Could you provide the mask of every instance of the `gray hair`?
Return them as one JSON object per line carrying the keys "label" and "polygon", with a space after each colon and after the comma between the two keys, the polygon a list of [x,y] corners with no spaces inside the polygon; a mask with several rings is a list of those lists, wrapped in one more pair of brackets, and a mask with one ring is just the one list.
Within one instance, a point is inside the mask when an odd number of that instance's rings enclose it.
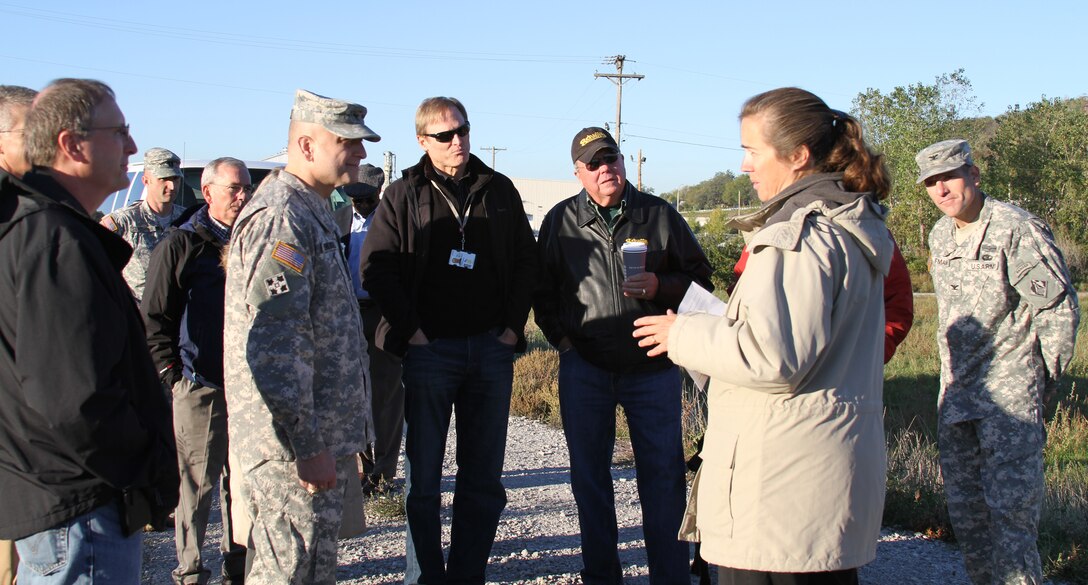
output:
{"label": "gray hair", "polygon": [[21,106],[29,108],[33,100],[38,93],[34,90],[22,86],[4,85],[0,85],[0,131],[8,131],[12,129],[15,124],[12,118],[12,106]]}
{"label": "gray hair", "polygon": [[95,111],[100,104],[116,98],[113,90],[106,84],[96,80],[63,78],[55,80],[38,94],[27,116],[25,135],[25,147],[27,160],[34,166],[50,167],[55,162],[58,148],[57,138],[64,129],[82,136],[93,123]]}
{"label": "gray hair", "polygon": [[243,161],[232,157],[220,157],[208,163],[204,168],[201,177],[200,186],[203,187],[213,183],[214,179],[218,176],[218,171],[221,166],[231,166],[248,172],[248,169]]}

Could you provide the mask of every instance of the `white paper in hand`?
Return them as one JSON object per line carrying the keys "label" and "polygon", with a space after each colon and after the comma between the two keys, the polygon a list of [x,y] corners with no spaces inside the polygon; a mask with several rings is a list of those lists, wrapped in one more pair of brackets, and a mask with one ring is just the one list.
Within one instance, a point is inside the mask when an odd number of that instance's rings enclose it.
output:
{"label": "white paper in hand", "polygon": [[[678,308],[678,314],[693,313],[705,313],[720,316],[725,314],[727,304],[707,290],[696,283],[692,283],[688,289]],[[699,372],[688,369],[688,373],[693,380],[697,388],[705,390],[709,377]]]}

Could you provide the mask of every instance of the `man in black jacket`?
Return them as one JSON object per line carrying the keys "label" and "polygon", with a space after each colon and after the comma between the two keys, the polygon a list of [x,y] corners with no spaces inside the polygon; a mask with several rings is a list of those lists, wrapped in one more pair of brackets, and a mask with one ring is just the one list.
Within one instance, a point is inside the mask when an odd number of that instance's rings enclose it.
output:
{"label": "man in black jacket", "polygon": [[178,448],[178,464],[182,480],[179,505],[175,514],[178,566],[172,573],[175,584],[207,583],[210,573],[200,559],[209,515],[213,485],[220,481],[220,500],[223,523],[221,543],[223,584],[243,583],[246,548],[232,540],[232,499],[227,461],[228,447],[226,401],[223,386],[223,341],[225,273],[221,264],[221,252],[229,240],[231,227],[253,189],[250,174],[243,161],[225,156],[207,164],[201,176],[201,190],[207,205],[200,207],[176,229],[171,231],[151,253],[141,307],[147,325],[149,349],[165,388],[172,389],[175,435]]}
{"label": "man in black jacket", "polygon": [[[649,358],[632,335],[636,318],[676,310],[691,282],[712,290],[709,263],[683,218],[663,200],[636,190],[626,181],[623,157],[616,142],[606,130],[590,126],[576,133],[571,152],[576,174],[585,189],[557,205],[545,216],[540,233],[541,275],[534,305],[536,320],[548,341],[560,351],[559,391],[562,420],[571,460],[572,490],[578,505],[584,567],[582,575],[585,584],[621,584],[622,572],[617,549],[617,529],[610,467],[615,439],[615,414],[617,403],[625,410],[635,457],[651,584],[689,584],[687,544],[676,539],[685,506],[685,470],[681,434],[681,387],[679,371],[665,356]],[[621,246],[627,243],[639,244],[645,255],[644,271],[625,275]]]}
{"label": "man in black jacket", "polygon": [[[506,498],[501,480],[512,384],[514,352],[524,350],[524,332],[535,276],[535,246],[519,193],[508,178],[494,171],[470,154],[468,117],[464,106],[457,99],[440,97],[424,100],[416,114],[417,139],[426,154],[386,190],[368,230],[363,249],[364,280],[383,317],[375,337],[380,348],[402,357],[406,398],[407,564],[405,583],[484,583],[487,561]],[[457,419],[457,472],[448,562],[443,561],[440,514],[442,467],[447,433],[453,410]]]}
{"label": "man in black jacket", "polygon": [[132,248],[89,217],[110,193],[127,185],[126,162],[137,151],[111,89],[98,81],[64,79],[53,82],[37,96],[26,121],[26,151],[33,169],[19,182],[9,177],[0,185],[0,299],[0,397],[0,489],[6,504],[0,507],[0,538],[15,539],[21,561],[19,583],[138,583],[141,577],[143,527],[147,524],[160,525],[177,502],[178,476],[170,413],[147,349],[142,319],[120,274]]}

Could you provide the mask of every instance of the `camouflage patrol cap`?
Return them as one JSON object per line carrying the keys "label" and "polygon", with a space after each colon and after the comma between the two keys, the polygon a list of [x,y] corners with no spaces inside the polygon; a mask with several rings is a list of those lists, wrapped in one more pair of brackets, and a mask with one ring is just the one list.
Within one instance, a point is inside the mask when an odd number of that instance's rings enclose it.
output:
{"label": "camouflage patrol cap", "polygon": [[347,139],[362,139],[373,142],[379,141],[381,137],[364,124],[364,120],[367,110],[364,106],[318,95],[300,88],[296,93],[295,102],[291,112],[290,118],[297,121],[318,124],[335,135]]}
{"label": "camouflage patrol cap", "polygon": [[919,168],[919,176],[916,183],[921,183],[930,177],[959,168],[966,165],[974,165],[971,155],[970,147],[967,141],[963,139],[951,139],[935,143],[921,150],[915,158]]}
{"label": "camouflage patrol cap", "polygon": [[173,152],[165,148],[155,147],[146,151],[144,157],[144,174],[149,177],[158,178],[180,177],[182,174],[180,167],[180,158]]}

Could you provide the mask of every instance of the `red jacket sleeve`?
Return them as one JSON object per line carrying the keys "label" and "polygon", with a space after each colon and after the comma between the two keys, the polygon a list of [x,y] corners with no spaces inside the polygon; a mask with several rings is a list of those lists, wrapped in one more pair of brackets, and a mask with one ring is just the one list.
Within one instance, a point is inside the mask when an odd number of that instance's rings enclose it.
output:
{"label": "red jacket sleeve", "polygon": [[889,274],[885,277],[884,286],[885,321],[885,340],[884,363],[889,362],[895,352],[898,345],[905,339],[913,324],[913,293],[908,269],[904,258],[897,244],[895,244]]}

